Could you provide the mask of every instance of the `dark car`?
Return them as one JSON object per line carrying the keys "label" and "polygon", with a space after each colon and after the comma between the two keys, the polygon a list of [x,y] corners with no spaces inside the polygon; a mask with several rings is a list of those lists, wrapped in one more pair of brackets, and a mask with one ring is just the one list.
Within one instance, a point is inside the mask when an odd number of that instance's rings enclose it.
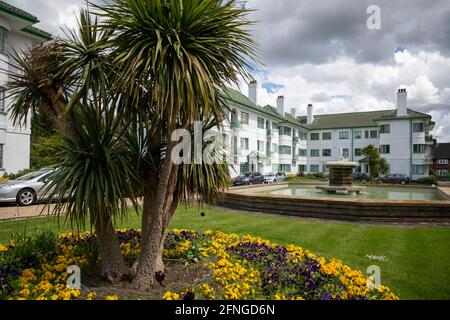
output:
{"label": "dark car", "polygon": [[410,177],[406,175],[402,174],[390,174],[379,178],[379,182],[380,181],[384,183],[391,183],[396,184],[394,183],[399,183],[403,185],[410,183]]}
{"label": "dark car", "polygon": [[253,172],[251,173],[247,173],[239,175],[238,177],[233,180],[233,186],[247,185],[256,184],[263,184],[264,182],[264,177],[261,173],[257,172]]}
{"label": "dark car", "polygon": [[356,172],[354,173],[353,174],[353,180],[358,181],[369,181],[370,179],[370,175],[367,173],[360,172]]}

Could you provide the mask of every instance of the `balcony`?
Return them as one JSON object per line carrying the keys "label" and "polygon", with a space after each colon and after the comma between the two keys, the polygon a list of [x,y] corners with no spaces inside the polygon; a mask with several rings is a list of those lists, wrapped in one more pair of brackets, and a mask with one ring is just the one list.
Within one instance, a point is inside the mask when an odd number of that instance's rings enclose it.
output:
{"label": "balcony", "polygon": [[425,143],[431,145],[435,144],[434,143],[434,139],[432,135],[431,134],[427,134],[426,136],[425,134]]}
{"label": "balcony", "polygon": [[235,120],[236,121],[232,121],[231,124],[231,128],[237,130],[242,129],[242,125],[239,121]]}

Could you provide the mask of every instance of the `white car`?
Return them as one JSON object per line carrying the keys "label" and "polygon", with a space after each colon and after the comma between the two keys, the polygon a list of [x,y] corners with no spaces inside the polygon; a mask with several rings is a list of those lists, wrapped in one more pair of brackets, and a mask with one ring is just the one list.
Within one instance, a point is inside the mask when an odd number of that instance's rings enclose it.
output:
{"label": "white car", "polygon": [[264,183],[269,184],[277,183],[281,183],[285,181],[285,175],[282,173],[273,174],[275,173],[264,174]]}

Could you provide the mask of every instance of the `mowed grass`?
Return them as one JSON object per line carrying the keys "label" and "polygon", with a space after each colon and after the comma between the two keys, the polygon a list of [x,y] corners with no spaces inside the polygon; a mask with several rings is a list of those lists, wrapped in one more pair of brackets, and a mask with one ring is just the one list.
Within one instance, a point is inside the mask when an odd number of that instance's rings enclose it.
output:
{"label": "mowed grass", "polygon": [[[208,229],[230,233],[247,234],[255,235],[280,244],[295,244],[327,258],[337,258],[352,267],[364,272],[370,265],[378,265],[381,269],[382,283],[388,286],[402,299],[450,299],[450,228],[433,226],[399,226],[371,225],[307,219],[260,214],[234,212],[221,209],[210,209],[186,208],[182,207],[176,213],[171,224],[171,228],[183,228],[203,231]],[[55,217],[46,217],[19,221],[0,222],[0,243],[6,243],[13,233],[35,233],[42,230],[65,231],[70,229],[62,217],[59,224]],[[140,217],[133,212],[127,220],[118,222],[118,226],[140,228]],[[368,256],[386,256],[386,261],[371,260]],[[201,218],[200,211],[207,213]]]}

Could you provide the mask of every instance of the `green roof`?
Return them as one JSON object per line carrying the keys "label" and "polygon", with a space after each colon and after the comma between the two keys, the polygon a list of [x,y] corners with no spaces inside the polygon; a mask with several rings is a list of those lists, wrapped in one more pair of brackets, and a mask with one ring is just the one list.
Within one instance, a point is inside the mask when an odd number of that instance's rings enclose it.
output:
{"label": "green roof", "polygon": [[11,5],[3,1],[0,1],[0,11],[5,13],[16,17],[26,21],[30,23],[30,25],[26,27],[21,30],[22,31],[47,40],[51,40],[52,36],[51,34],[38,28],[32,26],[32,24],[38,23],[39,21],[37,17],[21,9]]}
{"label": "green roof", "polygon": [[350,128],[355,128],[378,127],[380,121],[415,119],[421,119],[428,118],[431,122],[431,116],[427,114],[408,109],[408,115],[403,117],[397,117],[397,110],[383,110],[379,111],[359,112],[334,114],[318,115],[314,116],[314,121],[312,125],[307,125],[305,116],[294,118],[289,112],[282,115],[278,112],[276,108],[270,105],[262,107],[252,102],[249,98],[238,91],[230,88],[227,88],[223,95],[224,98],[252,111],[278,119],[282,123],[288,123],[294,126],[312,130]]}
{"label": "green roof", "polygon": [[39,37],[48,40],[52,40],[53,38],[53,36],[49,33],[45,31],[38,28],[31,26],[30,26],[23,28],[22,31]]}
{"label": "green roof", "polygon": [[[313,124],[305,126],[311,130],[328,129],[353,128],[378,127],[380,121],[396,120],[413,119],[426,118],[430,119],[432,116],[409,109],[408,110],[408,115],[403,117],[397,117],[397,110],[387,110],[363,112],[319,115],[314,116]],[[297,118],[301,123],[306,124],[306,116]]]}

